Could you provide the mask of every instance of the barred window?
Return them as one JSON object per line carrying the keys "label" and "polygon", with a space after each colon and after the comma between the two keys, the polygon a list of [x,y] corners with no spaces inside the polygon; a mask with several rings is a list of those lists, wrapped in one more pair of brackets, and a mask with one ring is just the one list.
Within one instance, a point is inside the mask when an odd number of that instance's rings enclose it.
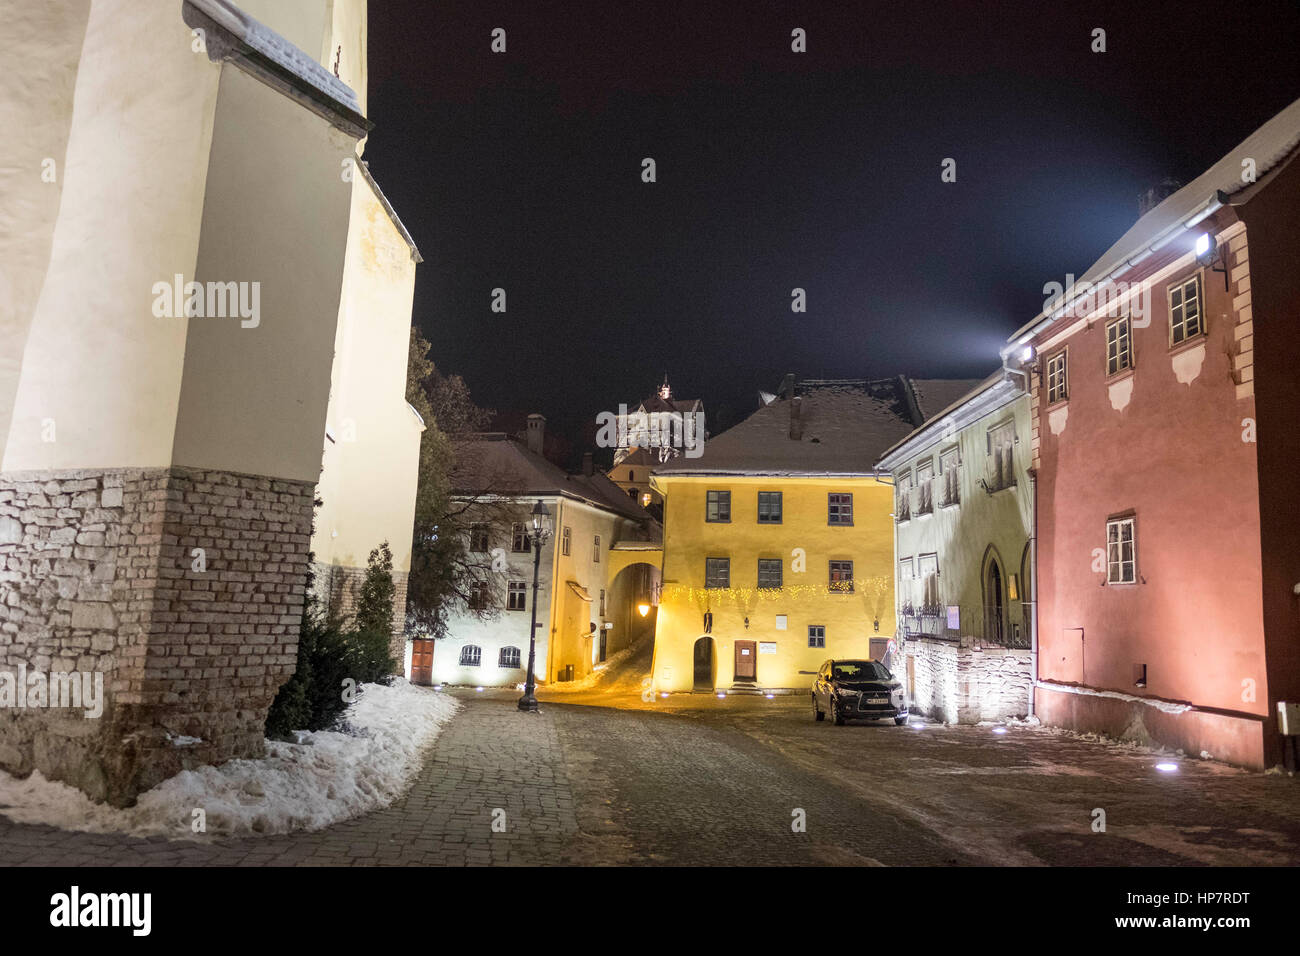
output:
{"label": "barred window", "polygon": [[463,645],[460,651],[459,660],[459,665],[465,667],[476,667],[480,666],[481,656],[481,648],[476,645]]}
{"label": "barred window", "polygon": [[825,627],[820,625],[808,625],[808,646],[811,648],[825,648]]}
{"label": "barred window", "polygon": [[1107,351],[1107,374],[1112,375],[1132,367],[1133,363],[1132,358],[1131,325],[1129,317],[1123,317],[1109,324],[1106,329]]}
{"label": "barred window", "polygon": [[781,524],[783,519],[782,510],[782,492],[758,492],[757,509],[757,523],[770,523]]}
{"label": "barred window", "polygon": [[1016,481],[1014,458],[1014,448],[1016,437],[1014,421],[1007,421],[989,429],[987,433],[987,451],[990,461],[991,470],[989,491],[995,491],[1015,485]]}
{"label": "barred window", "polygon": [[594,535],[593,546],[593,563],[600,563],[601,540],[601,536],[597,534],[598,535]]}
{"label": "barred window", "polygon": [[911,515],[911,499],[912,477],[910,470],[899,474],[896,479],[896,493],[895,512],[896,522],[903,522],[909,520]]}
{"label": "barred window", "polygon": [[916,477],[918,493],[917,515],[933,513],[933,460],[930,456],[916,465]]}
{"label": "barred window", "polygon": [[562,554],[568,557],[571,553],[571,528],[567,526],[563,528],[562,537]]}
{"label": "barred window", "polygon": [[937,554],[923,554],[918,556],[918,576],[921,582],[921,604],[933,609],[939,605],[938,578],[939,572]]}
{"label": "barred window", "polygon": [[1068,399],[1067,365],[1067,354],[1066,349],[1047,359],[1048,404],[1053,404]]}
{"label": "barred window", "polygon": [[829,562],[829,587],[831,591],[842,593],[853,593],[854,589],[853,578],[853,560],[836,560]]}
{"label": "barred window", "polygon": [[500,648],[499,655],[498,666],[502,668],[521,668],[521,652],[519,648],[510,646]]}
{"label": "barred window", "polygon": [[1107,521],[1107,583],[1136,583],[1135,521],[1133,517]]}
{"label": "barred window", "polygon": [[943,451],[940,455],[940,468],[943,491],[943,505],[948,507],[960,503],[960,457],[958,448],[954,447]]}
{"label": "barred window", "polygon": [[521,611],[526,609],[526,586],[525,582],[519,581],[510,581],[508,584],[508,595],[507,608],[510,610],[517,610]]}
{"label": "barred window", "polygon": [[758,561],[758,570],[757,579],[759,588],[780,589],[783,585],[783,564],[781,559],[760,559]]}
{"label": "barred window", "polygon": [[709,490],[706,494],[706,522],[730,522],[730,491],[718,490]]}
{"label": "barred window", "polygon": [[830,493],[828,497],[828,525],[853,525],[853,497],[851,493]]}
{"label": "barred window", "polygon": [[729,574],[729,558],[708,557],[706,561],[706,575],[705,588],[725,589],[730,587]]}
{"label": "barred window", "polygon": [[1200,275],[1196,276],[1170,287],[1169,292],[1170,324],[1170,345],[1176,345],[1202,334],[1205,330],[1201,306]]}

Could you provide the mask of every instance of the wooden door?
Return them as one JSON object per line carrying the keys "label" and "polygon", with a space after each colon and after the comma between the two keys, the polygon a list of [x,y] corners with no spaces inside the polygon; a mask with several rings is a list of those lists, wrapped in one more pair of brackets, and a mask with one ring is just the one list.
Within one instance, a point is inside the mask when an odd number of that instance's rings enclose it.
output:
{"label": "wooden door", "polygon": [[756,680],[756,641],[735,641],[735,680]]}
{"label": "wooden door", "polygon": [[432,671],[434,647],[434,641],[430,639],[417,639],[412,641],[411,684],[428,685],[432,684]]}

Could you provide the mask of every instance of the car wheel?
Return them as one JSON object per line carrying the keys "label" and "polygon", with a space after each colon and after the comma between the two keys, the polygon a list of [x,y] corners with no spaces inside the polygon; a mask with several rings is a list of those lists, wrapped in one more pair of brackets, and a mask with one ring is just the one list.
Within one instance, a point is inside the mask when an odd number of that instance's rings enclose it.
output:
{"label": "car wheel", "polygon": [[904,725],[907,721],[907,716],[899,716],[894,718],[894,722],[896,726],[900,726]]}
{"label": "car wheel", "polygon": [[825,715],[820,709],[817,704],[816,696],[812,695],[812,705],[814,713],[814,717],[816,721],[824,721]]}
{"label": "car wheel", "polygon": [[844,726],[844,719],[836,699],[832,696],[830,703],[830,715],[833,722],[836,726]]}

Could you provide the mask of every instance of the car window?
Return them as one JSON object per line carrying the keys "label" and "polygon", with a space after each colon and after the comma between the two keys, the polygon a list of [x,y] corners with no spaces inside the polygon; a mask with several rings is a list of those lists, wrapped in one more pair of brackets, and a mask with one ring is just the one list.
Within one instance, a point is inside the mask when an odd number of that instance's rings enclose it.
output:
{"label": "car window", "polygon": [[834,663],[833,670],[833,676],[837,679],[853,681],[858,680],[887,680],[891,678],[890,672],[882,665],[874,661],[842,661]]}

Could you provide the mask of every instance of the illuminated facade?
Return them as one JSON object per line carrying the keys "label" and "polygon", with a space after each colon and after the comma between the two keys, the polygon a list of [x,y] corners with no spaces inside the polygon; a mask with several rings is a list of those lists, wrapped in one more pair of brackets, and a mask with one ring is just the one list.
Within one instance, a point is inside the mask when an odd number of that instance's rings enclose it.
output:
{"label": "illuminated facade", "polygon": [[604,475],[594,472],[587,457],[582,474],[570,475],[543,457],[544,417],[532,414],[524,441],[498,432],[476,436],[459,455],[461,462],[454,480],[465,501],[482,502],[469,544],[475,560],[494,569],[483,580],[475,601],[486,615],[464,608],[451,614],[445,636],[433,642],[431,668],[428,675],[414,673],[414,646],[408,652],[407,673],[413,680],[479,686],[512,686],[525,681],[533,603],[533,545],[525,532],[532,506],[540,500],[552,514],[553,536],[543,543],[540,557],[535,671],[538,684],[581,680],[614,654],[654,632],[653,607],[643,616],[637,605],[651,605],[658,586],[661,551],[657,524]]}
{"label": "illuminated facade", "polygon": [[1025,716],[1030,710],[1032,686],[1032,556],[1031,552],[1032,488],[1029,472],[1029,403],[1017,377],[997,372],[885,453],[877,467],[891,474],[895,488],[895,574],[901,659],[896,659],[912,708],[952,723]]}
{"label": "illuminated facade", "polygon": [[[0,550],[4,640],[0,669],[74,670],[103,676],[103,716],[86,722],[60,711],[0,711],[0,767],[22,776],[35,770],[119,806],[181,769],[263,754],[266,709],[295,666],[315,496],[329,412],[343,396],[336,353],[342,332],[388,295],[373,319],[385,340],[409,319],[410,246],[379,242],[398,257],[383,281],[347,265],[354,249],[388,225],[372,221],[377,191],[356,165],[365,136],[365,0],[195,0],[174,4],[94,0],[90,3],[19,5],[5,27],[26,60],[12,68],[49,84],[50,96],[5,101],[24,133],[18,167],[34,187],[6,182],[3,235],[23,251],[6,262],[0,371]],[[414,447],[419,432],[403,408],[357,414],[385,449]],[[347,464],[329,474],[336,508],[358,493]],[[402,518],[386,515],[380,523],[400,555]],[[399,501],[414,472],[386,483]],[[400,399],[406,347],[392,389]],[[340,362],[369,361],[360,349]],[[394,472],[415,460],[397,455]]]}
{"label": "illuminated facade", "polygon": [[1300,165],[1294,162],[1300,131],[1299,101],[1255,132],[1214,167],[1146,213],[1083,277],[1084,283],[1112,279],[1120,292],[1107,302],[1094,288],[1066,295],[1018,333],[1004,352],[1008,367],[1031,380],[1032,466],[1038,477],[1039,661],[1036,710],[1044,722],[1158,743],[1256,768],[1280,761],[1277,702],[1300,700],[1300,501],[1294,491],[1294,464],[1300,454],[1300,338],[1300,288],[1296,267],[1300,229]]}
{"label": "illuminated facade", "polygon": [[735,692],[808,688],[826,658],[884,657],[894,632],[892,487],[878,475],[873,464],[882,451],[917,425],[908,415],[910,384],[904,381],[795,386],[791,378],[780,396],[728,431],[708,441],[700,460],[678,458],[656,469],[652,482],[665,499],[664,580],[657,627],[653,679],[660,692]]}

